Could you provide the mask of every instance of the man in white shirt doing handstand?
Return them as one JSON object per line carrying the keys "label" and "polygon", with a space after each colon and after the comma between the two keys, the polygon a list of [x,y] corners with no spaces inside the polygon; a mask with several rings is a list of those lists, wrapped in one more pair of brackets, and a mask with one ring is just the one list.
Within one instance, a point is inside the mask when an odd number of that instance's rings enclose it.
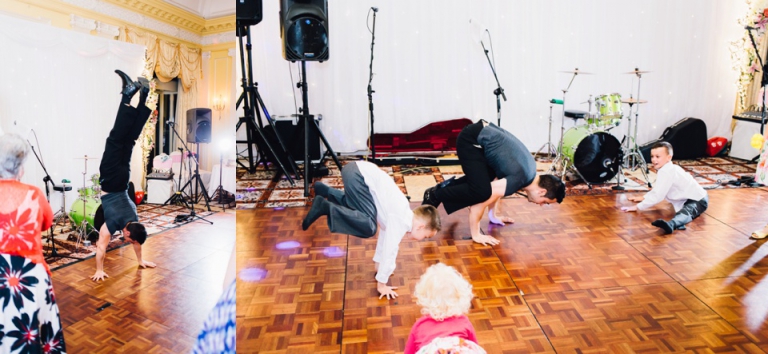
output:
{"label": "man in white shirt doing handstand", "polygon": [[440,219],[436,208],[430,205],[423,205],[411,210],[408,201],[392,178],[372,163],[361,161],[347,163],[341,170],[344,191],[334,189],[320,182],[314,183],[315,195],[312,206],[302,223],[303,230],[307,230],[311,224],[323,215],[327,215],[327,223],[331,232],[347,234],[363,238],[373,237],[378,232],[377,245],[373,259],[377,272],[375,277],[380,298],[385,296],[389,299],[397,297],[396,287],[387,286],[388,280],[396,267],[396,260],[400,242],[406,237],[417,240],[433,237],[441,229]]}
{"label": "man in white shirt doing handstand", "polygon": [[702,214],[708,208],[708,194],[695,180],[690,174],[686,172],[679,166],[672,163],[673,149],[670,143],[662,141],[652,146],[651,153],[652,166],[657,170],[657,179],[654,188],[643,197],[629,197],[629,201],[640,202],[636,206],[622,207],[622,211],[628,212],[647,209],[665,199],[672,204],[677,214],[669,221],[661,219],[655,220],[652,225],[661,228],[667,235],[678,229],[685,229],[685,225]]}

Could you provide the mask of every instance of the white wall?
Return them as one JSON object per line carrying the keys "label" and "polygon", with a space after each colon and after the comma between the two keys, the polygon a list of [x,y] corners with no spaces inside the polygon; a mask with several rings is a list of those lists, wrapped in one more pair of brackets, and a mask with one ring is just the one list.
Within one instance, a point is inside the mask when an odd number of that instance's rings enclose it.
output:
{"label": "white wall", "polygon": [[[734,106],[736,73],[732,69],[728,44],[742,34],[736,19],[747,10],[743,1],[692,0],[612,1],[607,0],[575,1],[470,1],[448,0],[411,1],[333,0],[329,2],[330,40],[330,60],[324,63],[307,62],[310,113],[323,113],[322,129],[336,152],[364,151],[368,134],[367,86],[371,36],[366,27],[366,17],[369,6],[378,6],[374,67],[375,130],[382,133],[409,132],[431,122],[463,117],[496,121],[495,82],[479,43],[472,40],[482,28],[487,28],[492,35],[499,78],[510,100],[502,103],[502,126],[518,136],[533,152],[547,140],[548,99],[560,98],[571,77],[558,71],[579,68],[597,75],[577,77],[568,95],[567,109],[585,109],[588,96],[618,92],[626,98],[638,88],[634,76],[620,74],[637,68],[653,72],[643,76],[640,95],[650,103],[641,107],[639,143],[658,137],[665,127],[689,115],[706,121],[709,135],[729,136],[730,117]],[[264,21],[252,27],[254,76],[267,107],[274,116],[294,113],[294,91],[300,107],[302,95],[292,82],[288,67],[292,65],[294,81],[298,80],[297,65],[283,60],[279,28],[279,1],[264,1]],[[560,113],[556,106],[552,140],[559,141]],[[627,130],[624,122],[614,133],[620,139]],[[484,26],[475,28],[469,23],[470,18]]]}
{"label": "white wall", "polygon": [[[85,163],[81,158],[85,155],[101,158],[106,139],[113,124],[121,96],[121,80],[113,71],[120,68],[134,78],[141,73],[144,51],[142,46],[106,39],[0,15],[0,78],[0,131],[20,134],[29,140],[42,155],[48,171],[57,185],[65,178],[72,181],[73,191],[67,194],[67,210],[77,197],[76,189],[81,187]],[[33,155],[24,164],[25,174],[22,181],[44,189],[43,178],[45,174]],[[87,179],[99,172],[99,158],[88,161]],[[61,206],[61,196],[51,191],[51,205],[55,211]]]}

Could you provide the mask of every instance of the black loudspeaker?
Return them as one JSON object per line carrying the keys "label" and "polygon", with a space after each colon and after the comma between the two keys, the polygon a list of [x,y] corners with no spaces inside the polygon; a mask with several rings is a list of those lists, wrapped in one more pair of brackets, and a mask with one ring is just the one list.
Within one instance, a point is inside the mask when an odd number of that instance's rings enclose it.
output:
{"label": "black loudspeaker", "polygon": [[280,29],[283,42],[283,56],[286,60],[295,61],[324,61],[329,59],[329,33],[327,0],[280,0]]}
{"label": "black loudspeaker", "polygon": [[207,108],[195,108],[187,110],[187,134],[186,143],[211,143],[211,124],[212,110]]}
{"label": "black loudspeaker", "polygon": [[236,0],[236,23],[240,26],[248,26],[255,25],[261,22],[263,17],[262,6],[262,0]]}
{"label": "black loudspeaker", "polygon": [[665,129],[660,138],[649,142],[639,147],[644,159],[650,163],[650,151],[653,145],[658,142],[663,141],[669,142],[673,148],[673,159],[677,160],[686,159],[693,159],[706,156],[707,140],[707,132],[706,125],[702,120],[695,118],[689,117],[680,120],[671,126]]}

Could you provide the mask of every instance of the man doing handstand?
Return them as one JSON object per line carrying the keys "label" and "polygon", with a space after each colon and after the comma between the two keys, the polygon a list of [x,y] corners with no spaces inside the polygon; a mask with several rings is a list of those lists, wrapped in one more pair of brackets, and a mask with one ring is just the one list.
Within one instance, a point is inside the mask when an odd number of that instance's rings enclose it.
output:
{"label": "man doing handstand", "polygon": [[[90,278],[95,281],[103,280],[107,275],[104,271],[104,262],[107,247],[113,234],[118,230],[122,230],[123,237],[132,244],[140,267],[156,267],[155,263],[142,259],[142,245],[146,239],[147,233],[144,225],[138,223],[138,217],[136,207],[129,198],[128,193],[128,185],[130,177],[130,161],[134,145],[150,115],[151,111],[145,104],[150,87],[131,81],[130,77],[121,71],[115,70],[123,81],[122,100],[116,116],[114,125],[106,141],[105,149],[100,166],[100,184],[104,193],[101,198],[104,215],[104,224],[95,226],[99,229],[99,238],[96,244],[96,273]],[[130,101],[137,91],[141,91],[138,109],[130,106]]]}

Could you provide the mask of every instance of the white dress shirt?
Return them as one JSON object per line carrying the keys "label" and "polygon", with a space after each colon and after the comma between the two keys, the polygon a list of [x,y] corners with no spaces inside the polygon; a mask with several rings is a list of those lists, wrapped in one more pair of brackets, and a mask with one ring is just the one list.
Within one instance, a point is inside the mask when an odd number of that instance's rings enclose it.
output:
{"label": "white dress shirt", "polygon": [[637,205],[638,210],[646,210],[665,199],[673,205],[675,212],[679,211],[687,200],[701,200],[708,194],[691,175],[679,166],[674,164],[670,161],[660,168],[657,174],[657,179],[651,191],[644,196],[644,200]]}
{"label": "white dress shirt", "polygon": [[376,276],[378,282],[386,284],[390,276],[394,272],[396,265],[396,259],[400,243],[404,235],[412,230],[413,214],[408,201],[392,178],[374,164],[363,161],[356,161],[357,166],[364,179],[373,198],[377,212],[378,236],[377,246],[373,260],[380,264]]}

